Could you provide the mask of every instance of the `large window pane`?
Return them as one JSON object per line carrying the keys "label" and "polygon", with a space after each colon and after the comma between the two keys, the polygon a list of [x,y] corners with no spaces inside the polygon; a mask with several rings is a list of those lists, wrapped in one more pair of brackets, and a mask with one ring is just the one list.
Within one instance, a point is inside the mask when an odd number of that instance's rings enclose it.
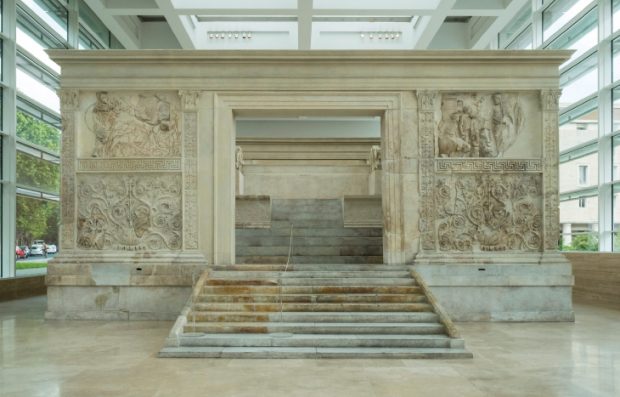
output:
{"label": "large window pane", "polygon": [[16,34],[16,41],[18,45],[29,53],[35,58],[49,67],[57,73],[60,73],[60,67],[50,59],[44,50],[52,48],[65,48],[65,44],[50,36],[48,32],[35,21],[27,15],[22,12],[18,11]]}
{"label": "large window pane", "polygon": [[612,24],[614,32],[620,28],[620,0],[613,0],[613,19]]}
{"label": "large window pane", "polygon": [[20,138],[37,145],[51,150],[58,153],[60,149],[60,132],[56,127],[37,119],[30,115],[18,110],[16,115],[17,117],[17,136]]}
{"label": "large window pane", "polygon": [[560,202],[561,244],[561,249],[571,251],[598,251],[598,196],[591,196],[589,197],[581,197]]}
{"label": "large window pane", "polygon": [[588,101],[587,103],[561,115],[560,120],[561,124],[559,130],[559,151],[563,152],[573,147],[580,145],[598,138],[598,110],[596,101]]}
{"label": "large window pane", "polygon": [[53,111],[60,113],[60,101],[55,91],[50,88],[20,69],[16,69],[16,84],[19,93],[30,98]]}
{"label": "large window pane", "polygon": [[516,50],[523,49],[533,49],[533,39],[531,26],[528,26],[525,30],[516,37],[505,49],[512,49]]}
{"label": "large window pane", "polygon": [[612,69],[613,81],[620,79],[620,38],[618,38],[613,41],[612,46],[612,59],[613,65]]}
{"label": "large window pane", "polygon": [[23,249],[27,247],[32,255],[28,258],[21,258],[16,261],[16,276],[22,276],[45,273],[46,271],[47,260],[54,255],[50,252],[47,256],[43,253],[32,249],[33,243],[37,240],[43,240],[47,246],[49,251],[53,251],[50,246],[54,245],[58,249],[58,232],[60,207],[58,201],[53,201],[19,195],[16,196],[16,245]]}
{"label": "large window pane", "polygon": [[598,185],[598,151],[587,155],[581,156],[560,164],[559,168],[560,180],[560,192],[568,192]]}
{"label": "large window pane", "polygon": [[569,60],[564,63],[562,67],[597,45],[598,39],[598,27],[597,8],[594,8],[546,47],[549,49],[571,49],[575,51]]}
{"label": "large window pane", "polygon": [[103,49],[104,47],[96,40],[82,27],[80,27],[79,34],[79,38],[78,49],[88,49],[92,50]]}
{"label": "large window pane", "polygon": [[562,73],[560,79],[560,85],[563,90],[560,99],[560,107],[564,108],[594,93],[598,90],[598,69],[597,58],[596,53]]}
{"label": "large window pane", "polygon": [[532,8],[530,2],[527,2],[523,8],[519,11],[499,34],[499,45],[501,49],[507,46],[507,45],[518,31],[531,19],[532,12]]}
{"label": "large window pane", "polygon": [[43,159],[39,157],[19,151],[17,151],[16,158],[16,180],[18,185],[27,189],[31,189],[51,193],[58,193],[60,179],[59,164],[54,162]]}
{"label": "large window pane", "polygon": [[577,15],[589,5],[593,0],[557,0],[546,9],[543,13],[543,40],[546,40],[559,30],[569,21]]}
{"label": "large window pane", "polygon": [[620,130],[620,87],[613,90],[613,102],[612,106],[613,106],[612,110],[613,124],[613,131],[617,131]]}
{"label": "large window pane", "polygon": [[81,2],[79,9],[79,17],[83,24],[87,26],[89,31],[93,33],[99,40],[103,45],[108,46],[110,45],[110,34],[108,30],[105,25],[91,9],[87,6],[85,2]]}
{"label": "large window pane", "polygon": [[612,180],[620,180],[620,135],[613,136],[613,153],[612,157],[613,161],[612,167]]}
{"label": "large window pane", "polygon": [[66,40],[67,38],[68,13],[65,7],[57,1],[51,0],[20,0],[26,6],[54,31]]}

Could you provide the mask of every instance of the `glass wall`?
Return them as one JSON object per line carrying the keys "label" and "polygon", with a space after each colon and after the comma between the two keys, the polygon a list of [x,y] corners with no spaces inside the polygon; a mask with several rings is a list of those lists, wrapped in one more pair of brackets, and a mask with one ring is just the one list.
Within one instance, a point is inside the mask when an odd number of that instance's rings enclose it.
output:
{"label": "glass wall", "polygon": [[496,48],[570,49],[575,51],[567,61],[560,66],[560,83],[562,90],[560,101],[560,219],[562,234],[561,248],[567,250],[600,251],[615,251],[619,250],[618,233],[620,220],[617,201],[620,186],[620,0],[547,0],[543,2],[531,2],[530,19],[522,22],[520,28],[515,29],[512,22],[497,36]]}
{"label": "glass wall", "polygon": [[[77,43],[79,49],[95,49],[120,48],[119,43],[85,2],[77,1],[77,9],[69,9],[65,0],[19,0],[2,9],[3,18],[10,18],[16,22],[13,31],[2,30],[2,72],[9,68],[15,73],[2,73],[2,87],[11,89],[15,96],[3,95],[0,104],[8,106],[0,114],[9,119],[8,130],[2,129],[3,143],[10,137],[14,137],[11,145],[2,144],[2,157],[11,156],[13,166],[9,169],[2,169],[3,205],[1,215],[6,216],[8,210],[14,223],[10,234],[15,236],[15,251],[5,243],[7,239],[3,239],[3,261],[0,267],[2,277],[45,273],[47,260],[58,251],[60,163],[59,155],[61,142],[60,103],[57,91],[59,87],[60,67],[47,56],[44,50],[52,48],[70,48],[69,43]],[[76,29],[71,28],[70,20],[77,20]],[[3,232],[6,236],[9,227],[3,222]],[[44,250],[40,246],[40,241],[45,243]],[[12,194],[7,195],[7,186]]]}

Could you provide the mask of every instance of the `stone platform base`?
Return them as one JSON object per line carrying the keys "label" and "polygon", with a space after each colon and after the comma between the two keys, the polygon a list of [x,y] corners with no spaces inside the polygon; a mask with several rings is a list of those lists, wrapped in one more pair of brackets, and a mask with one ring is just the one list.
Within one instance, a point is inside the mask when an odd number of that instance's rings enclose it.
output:
{"label": "stone platform base", "polygon": [[444,256],[440,255],[418,255],[413,266],[424,279],[438,300],[454,321],[574,321],[574,314],[572,308],[572,288],[574,281],[570,264],[561,254],[492,254]]}
{"label": "stone platform base", "polygon": [[160,287],[114,286],[90,287],[65,287],[49,286],[48,291],[48,309],[45,314],[45,319],[74,320],[175,320],[185,304],[191,293],[191,286],[179,287],[168,286]]}
{"label": "stone platform base", "polygon": [[67,251],[48,263],[47,287],[48,301],[47,319],[122,320],[175,320],[191,294],[192,287],[206,268],[206,262],[201,253],[193,252],[165,253],[167,254],[122,252],[102,253]]}

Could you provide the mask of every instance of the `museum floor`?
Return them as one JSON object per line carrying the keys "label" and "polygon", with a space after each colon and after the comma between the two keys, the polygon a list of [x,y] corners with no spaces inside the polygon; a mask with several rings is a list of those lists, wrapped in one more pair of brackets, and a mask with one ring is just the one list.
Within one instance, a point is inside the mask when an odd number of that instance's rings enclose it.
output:
{"label": "museum floor", "polygon": [[222,396],[427,396],[445,397],[450,396],[620,396],[620,311],[579,304],[575,305],[576,323],[462,323],[458,325],[475,359],[471,360],[245,360],[223,359],[159,359],[155,356],[171,326],[171,322],[44,321],[43,317],[46,301],[45,296],[0,303],[0,396],[15,396]]}

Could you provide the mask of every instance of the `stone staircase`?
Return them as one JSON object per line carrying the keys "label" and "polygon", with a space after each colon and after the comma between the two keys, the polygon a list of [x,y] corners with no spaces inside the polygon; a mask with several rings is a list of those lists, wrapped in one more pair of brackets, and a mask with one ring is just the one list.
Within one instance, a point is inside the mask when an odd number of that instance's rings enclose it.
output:
{"label": "stone staircase", "polygon": [[257,264],[266,263],[283,264],[287,262],[292,224],[293,230],[292,249],[290,263],[299,264],[309,263],[354,264],[380,264],[383,260],[382,228],[364,227],[344,228],[342,202],[336,199],[272,199],[271,228],[265,229],[236,228],[236,253],[237,263],[252,263]]}
{"label": "stone staircase", "polygon": [[464,342],[416,273],[404,266],[356,264],[298,264],[288,265],[243,264],[230,266],[215,266],[201,277],[188,304],[174,326],[159,357],[305,358],[471,358],[472,354],[464,349]]}

